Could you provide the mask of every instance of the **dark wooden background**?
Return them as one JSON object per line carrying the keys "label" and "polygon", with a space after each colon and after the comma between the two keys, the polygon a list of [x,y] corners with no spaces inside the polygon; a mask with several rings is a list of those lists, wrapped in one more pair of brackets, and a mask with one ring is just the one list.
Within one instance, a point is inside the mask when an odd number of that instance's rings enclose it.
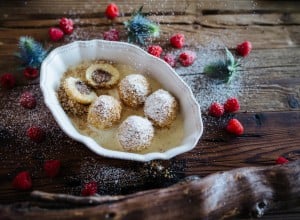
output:
{"label": "dark wooden background", "polygon": [[[271,1],[229,0],[225,1],[215,0],[191,1],[165,0],[139,1],[114,1],[120,8],[122,16],[112,22],[104,18],[104,11],[109,1],[36,0],[22,1],[0,1],[0,74],[10,72],[17,76],[17,86],[12,90],[0,90],[0,125],[7,128],[13,135],[13,139],[7,143],[0,143],[0,204],[9,204],[31,200],[28,192],[18,192],[12,188],[11,181],[16,173],[25,169],[32,173],[34,190],[79,195],[83,183],[95,179],[99,184],[99,194],[126,194],[148,189],[166,187],[189,175],[198,175],[202,177],[215,172],[250,166],[264,166],[274,164],[277,157],[281,155],[292,161],[300,158],[300,49],[300,1],[289,1],[281,0]],[[97,156],[88,150],[85,146],[70,139],[61,131],[43,103],[43,98],[39,88],[39,79],[31,81],[25,79],[19,69],[21,63],[14,57],[19,37],[25,35],[33,37],[49,49],[75,40],[102,39],[102,33],[113,27],[121,31],[121,41],[127,40],[123,22],[128,20],[133,10],[137,9],[144,4],[144,12],[160,23],[161,37],[153,42],[159,44],[167,51],[172,51],[168,44],[168,40],[172,33],[180,32],[185,34],[187,41],[186,49],[198,49],[198,59],[201,59],[201,48],[206,48],[222,52],[224,45],[233,50],[237,44],[245,40],[251,41],[254,49],[249,57],[245,59],[242,71],[244,79],[239,97],[242,109],[235,116],[244,124],[245,134],[238,138],[228,135],[223,129],[225,119],[216,120],[207,115],[203,108],[204,126],[204,133],[196,148],[169,161],[157,161],[153,163],[142,163],[110,159]],[[58,43],[52,43],[48,38],[48,29],[52,26],[57,26],[59,19],[64,16],[72,18],[75,22],[75,32]],[[199,66],[187,68],[176,67],[175,69],[191,87],[196,96],[202,88],[196,80],[205,62],[200,62]],[[62,169],[58,177],[53,179],[46,178],[42,171],[42,162],[48,159],[58,159],[62,161]],[[47,139],[41,144],[32,143],[25,136],[26,128],[33,124],[41,125],[46,131]],[[35,110],[24,110],[18,103],[20,93],[28,90],[33,92],[39,101]],[[300,219],[300,208],[289,210],[279,210],[266,215],[264,219]],[[157,164],[164,166],[163,172],[156,172]],[[197,99],[201,103],[201,97]]]}

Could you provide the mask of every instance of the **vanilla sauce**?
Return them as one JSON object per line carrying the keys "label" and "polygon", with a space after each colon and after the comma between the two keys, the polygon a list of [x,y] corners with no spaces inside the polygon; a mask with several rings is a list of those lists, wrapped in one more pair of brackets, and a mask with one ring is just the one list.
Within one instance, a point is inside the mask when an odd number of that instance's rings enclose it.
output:
{"label": "vanilla sauce", "polygon": [[[126,152],[119,143],[117,139],[117,133],[118,127],[122,121],[124,121],[128,116],[133,115],[137,115],[145,117],[143,111],[143,106],[138,108],[131,108],[126,106],[122,103],[122,114],[120,122],[107,129],[98,129],[88,125],[86,120],[86,116],[82,117],[75,116],[73,115],[69,115],[70,119],[77,130],[82,134],[88,136],[92,138],[99,144],[103,147],[107,149]],[[183,118],[179,107],[179,111],[175,120],[171,125],[170,128],[155,128],[155,134],[151,144],[148,148],[141,151],[135,152],[136,153],[143,154],[153,152],[164,152],[170,149],[180,145],[183,139],[184,134],[183,125]],[[85,62],[67,70],[63,78],[71,76],[81,78],[84,82],[85,70],[93,63],[98,63],[103,61],[93,61],[91,62]],[[128,65],[120,64],[113,63],[114,67],[118,69],[120,73],[120,80],[126,76],[130,74],[139,73]],[[103,94],[110,95],[120,100],[118,93],[117,86],[115,86],[111,89],[98,89],[94,90],[98,96]],[[163,88],[160,83],[150,77],[146,74],[144,74],[151,86],[152,92],[153,92],[161,88]]]}

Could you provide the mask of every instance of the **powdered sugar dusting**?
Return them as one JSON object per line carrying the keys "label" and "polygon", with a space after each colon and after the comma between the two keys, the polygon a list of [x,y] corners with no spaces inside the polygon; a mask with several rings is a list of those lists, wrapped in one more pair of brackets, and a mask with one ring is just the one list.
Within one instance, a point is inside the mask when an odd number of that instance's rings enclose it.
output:
{"label": "powdered sugar dusting", "polygon": [[129,116],[120,126],[118,131],[118,135],[119,141],[122,146],[125,150],[140,150],[147,147],[151,144],[152,139],[154,135],[154,129],[150,121],[145,118],[138,116]]}
{"label": "powdered sugar dusting", "polygon": [[139,74],[132,74],[127,76],[123,79],[122,80],[119,85],[119,90],[121,99],[128,105],[134,107],[140,105],[144,103],[147,96],[150,92],[150,86],[145,77]]}
{"label": "powdered sugar dusting", "polygon": [[119,120],[121,116],[121,106],[118,100],[111,96],[105,95],[100,95],[92,105],[89,110],[88,117],[88,122],[97,127],[109,127],[115,122]]}
{"label": "powdered sugar dusting", "polygon": [[[120,164],[110,160],[109,163],[101,158],[100,160],[95,159],[95,157],[87,156],[82,159],[78,175],[77,176],[85,183],[92,181],[97,181],[99,188],[98,193],[102,195],[124,194],[125,193],[136,192],[140,190],[150,189],[160,187],[164,187],[176,182],[183,177],[184,173],[182,171],[185,165],[182,161],[173,160],[155,161],[141,164],[131,161],[124,162]],[[75,194],[79,192],[74,192]]]}
{"label": "powdered sugar dusting", "polygon": [[162,125],[169,124],[168,122],[169,120],[173,120],[172,112],[176,111],[176,101],[175,99],[169,92],[162,89],[160,89],[150,95],[146,100],[144,108],[145,115],[152,120],[158,125],[160,126]]}
{"label": "powdered sugar dusting", "polygon": [[[1,142],[2,146],[2,150],[0,152],[0,158],[4,161],[10,161],[8,164],[2,163],[3,167],[7,166],[13,169],[18,169],[19,167],[23,169],[37,165],[37,161],[45,159],[60,159],[66,150],[71,154],[80,151],[76,142],[66,136],[61,130],[53,118],[48,116],[52,114],[46,107],[43,102],[43,97],[38,86],[39,85],[28,85],[26,86],[19,86],[12,90],[6,90],[8,91],[1,90],[0,98],[1,102],[0,121],[0,127],[2,127],[9,132],[10,136],[6,143]],[[30,140],[26,135],[26,130],[32,126],[38,126],[46,133],[46,137],[44,141],[40,143],[36,143]],[[37,104],[34,109],[27,109],[22,107],[19,102],[19,98],[25,91],[33,94],[36,99]],[[35,176],[38,172],[41,166],[39,164],[37,168],[32,168],[33,176]]]}
{"label": "powdered sugar dusting", "polygon": [[117,102],[112,96],[102,95],[103,96],[99,96],[97,100],[95,102],[93,110],[96,112],[94,113],[101,115],[103,118],[108,119],[110,116],[111,118],[111,110],[112,112],[115,107]]}
{"label": "powdered sugar dusting", "polygon": [[197,58],[192,66],[186,67],[177,66],[176,71],[188,85],[189,85],[201,107],[201,111],[206,111],[210,104],[215,101],[223,103],[230,97],[239,97],[247,95],[245,84],[249,84],[249,78],[243,70],[244,60],[241,61],[241,68],[238,69],[237,74],[233,78],[233,80],[229,83],[224,83],[219,81],[215,79],[212,79],[205,75],[203,72],[205,66],[214,62],[225,59],[225,45],[220,41],[214,38],[209,44],[204,47],[200,46],[194,50],[197,54]]}

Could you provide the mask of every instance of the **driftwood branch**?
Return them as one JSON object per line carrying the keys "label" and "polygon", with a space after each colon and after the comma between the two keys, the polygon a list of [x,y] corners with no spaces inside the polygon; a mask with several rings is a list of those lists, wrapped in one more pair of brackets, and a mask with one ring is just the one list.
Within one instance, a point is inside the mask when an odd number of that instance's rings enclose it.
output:
{"label": "driftwood branch", "polygon": [[89,197],[76,196],[65,194],[60,194],[50,193],[38,191],[33,191],[31,194],[32,197],[36,199],[51,202],[56,202],[69,203],[75,205],[84,205],[82,206],[91,205],[97,205],[105,203],[109,203],[118,201],[124,198],[126,196],[87,196]]}
{"label": "driftwood branch", "polygon": [[78,209],[62,210],[57,211],[49,210],[38,210],[16,211],[7,207],[0,208],[0,215],[8,217],[5,219],[16,219],[20,218],[25,219],[36,218],[46,215],[43,219],[81,219],[85,218],[110,219],[224,219],[238,215],[245,214],[254,217],[262,217],[267,211],[280,208],[295,207],[300,205],[300,160],[283,165],[279,165],[267,167],[254,167],[242,168],[210,175],[202,179],[198,178],[189,178],[168,188],[144,191],[124,196],[109,196],[81,197],[59,194],[54,194],[35,191],[31,193],[34,198],[44,201],[59,203],[59,202],[70,203],[77,206],[86,205],[97,205],[95,206]]}

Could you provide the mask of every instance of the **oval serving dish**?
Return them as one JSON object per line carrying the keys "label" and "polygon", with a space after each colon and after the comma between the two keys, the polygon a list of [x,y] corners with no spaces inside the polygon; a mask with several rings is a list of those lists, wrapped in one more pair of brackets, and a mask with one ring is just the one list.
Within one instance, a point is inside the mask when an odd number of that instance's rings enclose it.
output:
{"label": "oval serving dish", "polygon": [[[65,133],[72,138],[84,144],[91,150],[97,154],[107,157],[139,161],[148,161],[156,159],[169,159],[177,155],[193,149],[196,145],[203,132],[203,124],[201,116],[200,106],[195,99],[191,90],[187,85],[167,63],[160,59],[149,54],[142,49],[134,45],[123,42],[116,42],[100,40],[93,40],[89,41],[77,41],[54,49],[46,58],[43,62],[41,67],[40,84],[45,103],[50,110],[58,124]],[[61,106],[57,96],[57,90],[60,84],[61,79],[65,71],[69,68],[77,65],[83,62],[83,61],[96,60],[105,60],[132,66],[138,71],[145,72],[161,84],[163,88],[169,91],[176,97],[180,104],[180,110],[183,117],[184,136],[180,145],[172,148],[164,152],[154,152],[143,154],[128,152],[123,152],[104,148],[91,138],[87,136],[80,134],[73,125],[70,119]]]}

